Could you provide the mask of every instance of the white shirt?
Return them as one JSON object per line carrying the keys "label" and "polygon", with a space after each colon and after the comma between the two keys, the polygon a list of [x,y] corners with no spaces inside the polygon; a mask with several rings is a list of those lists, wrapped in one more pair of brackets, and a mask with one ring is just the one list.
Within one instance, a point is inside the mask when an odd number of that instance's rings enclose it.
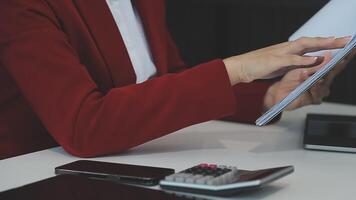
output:
{"label": "white shirt", "polygon": [[145,35],[140,17],[136,10],[133,6],[131,0],[106,0],[109,7],[116,23],[120,32],[129,55],[132,64],[136,75],[136,83],[141,83],[147,80],[151,77],[155,75],[157,71],[153,61],[147,40]]}

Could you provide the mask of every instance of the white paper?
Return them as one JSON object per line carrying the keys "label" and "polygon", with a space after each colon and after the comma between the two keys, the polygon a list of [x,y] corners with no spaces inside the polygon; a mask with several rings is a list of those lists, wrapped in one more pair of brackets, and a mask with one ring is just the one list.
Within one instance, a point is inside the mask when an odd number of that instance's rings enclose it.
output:
{"label": "white paper", "polygon": [[269,122],[281,112],[291,103],[311,87],[319,80],[334,68],[340,62],[355,49],[356,45],[356,35],[355,35],[352,40],[346,47],[339,51],[337,53],[332,60],[305,81],[295,89],[286,97],[284,99],[274,106],[268,111],[258,119],[256,121],[256,125],[261,126],[265,125]]}
{"label": "white paper", "polygon": [[[328,3],[310,19],[292,35],[289,39],[291,41],[305,36],[310,37],[328,37],[333,36],[338,37],[351,36],[356,33],[356,0],[332,0]],[[306,54],[312,56],[321,56],[326,52],[322,51]],[[331,51],[334,57],[337,51],[338,50],[333,50],[335,51]]]}
{"label": "white paper", "polygon": [[[275,105],[258,119],[254,122],[259,126],[263,126],[269,122],[286,108],[291,103],[311,87],[319,80],[329,72],[350,53],[356,46],[356,0],[332,0],[290,37],[290,40],[294,40],[304,36],[311,37],[318,37],[316,36],[325,37],[334,36],[338,37],[349,36],[353,36],[352,40],[342,49],[333,51],[333,56],[332,60],[305,81],[295,89],[286,97],[281,101]],[[325,52],[313,52],[309,55],[321,55]]]}

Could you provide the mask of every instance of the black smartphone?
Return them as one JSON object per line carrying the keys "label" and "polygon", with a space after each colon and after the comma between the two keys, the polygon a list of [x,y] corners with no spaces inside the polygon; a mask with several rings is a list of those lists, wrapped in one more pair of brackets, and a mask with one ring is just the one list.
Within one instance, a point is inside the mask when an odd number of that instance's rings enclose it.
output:
{"label": "black smartphone", "polygon": [[166,193],[162,191],[153,189],[125,184],[115,183],[109,181],[97,180],[82,176],[64,175],[60,175],[53,177],[23,186],[6,191],[0,193],[0,199],[3,200],[101,200],[99,199],[108,200],[189,200],[188,198],[180,197]]}
{"label": "black smartphone", "polygon": [[349,152],[356,153],[356,116],[338,115],[314,114],[308,114],[306,120],[304,135],[304,146],[306,149],[319,150],[332,151]]}
{"label": "black smartphone", "polygon": [[64,174],[81,175],[86,176],[92,178],[110,180],[123,183],[136,184],[149,186],[158,185],[159,181],[165,177],[174,173],[174,169],[146,166],[132,165],[128,164],[114,163],[103,162],[86,160],[80,160],[60,166],[55,168],[55,174]]}

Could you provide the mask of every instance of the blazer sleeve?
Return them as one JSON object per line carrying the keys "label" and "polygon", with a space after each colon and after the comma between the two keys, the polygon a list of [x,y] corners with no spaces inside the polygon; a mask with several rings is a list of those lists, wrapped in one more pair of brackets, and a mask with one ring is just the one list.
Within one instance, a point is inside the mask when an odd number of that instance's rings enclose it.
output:
{"label": "blazer sleeve", "polygon": [[[254,124],[258,117],[262,115],[264,111],[263,104],[265,95],[272,82],[256,81],[252,83],[244,83],[238,84],[233,87],[235,93],[236,109],[234,114],[223,118],[223,120],[253,124]],[[277,120],[280,118],[278,117],[275,119]]]}
{"label": "blazer sleeve", "polygon": [[[268,81],[256,81],[251,83],[241,83],[233,86],[234,96],[235,94],[236,109],[233,114],[227,117],[220,118],[223,120],[253,124],[256,120],[264,111],[263,105],[264,97],[268,89],[274,82]],[[184,62],[181,58],[179,50],[176,45],[169,32],[167,32],[168,43],[169,55],[169,63],[171,68],[171,72],[180,71],[188,68],[186,66]],[[281,115],[278,115],[273,122],[277,121]]]}
{"label": "blazer sleeve", "polygon": [[235,109],[235,100],[225,67],[221,60],[215,60],[182,72],[167,75],[149,80],[141,84],[136,84],[111,89],[108,93],[103,94],[89,75],[85,67],[81,63],[76,52],[60,28],[60,24],[55,15],[44,1],[21,1],[3,0],[0,4],[0,61],[11,75],[31,107],[48,131],[65,150],[74,155],[84,157],[96,156],[120,152],[153,139],[194,124],[231,115]]}

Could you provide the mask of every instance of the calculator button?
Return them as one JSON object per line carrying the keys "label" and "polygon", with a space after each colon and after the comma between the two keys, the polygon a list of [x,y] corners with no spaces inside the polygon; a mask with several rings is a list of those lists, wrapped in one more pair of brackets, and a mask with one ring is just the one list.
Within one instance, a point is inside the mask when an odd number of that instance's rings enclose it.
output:
{"label": "calculator button", "polygon": [[231,172],[229,173],[224,175],[223,174],[225,181],[226,179],[225,184],[231,183],[237,180],[239,176],[236,172]]}
{"label": "calculator button", "polygon": [[234,176],[239,176],[239,170],[237,168],[233,168],[235,169],[232,169],[232,172]]}
{"label": "calculator button", "polygon": [[211,178],[215,178],[212,176],[205,176],[201,178],[196,180],[196,183],[199,184],[206,184],[208,180],[213,179]]}
{"label": "calculator button", "polygon": [[227,184],[232,182],[231,179],[232,181],[232,177],[228,175],[224,175],[220,177],[221,181],[221,184]]}
{"label": "calculator button", "polygon": [[223,179],[220,177],[216,177],[216,178],[209,180],[208,180],[206,184],[209,185],[219,185],[223,184]]}
{"label": "calculator button", "polygon": [[166,182],[167,181],[180,183],[199,184],[214,185],[218,185],[229,184],[235,181],[238,177],[238,169],[235,167],[226,166],[222,165],[210,164],[203,163],[196,166],[187,169],[175,174],[165,177]]}
{"label": "calculator button", "polygon": [[201,164],[199,164],[198,167],[205,168],[209,167],[209,164],[203,163]]}
{"label": "calculator button", "polygon": [[166,181],[174,181],[175,177],[175,174],[167,176],[165,178]]}
{"label": "calculator button", "polygon": [[185,181],[187,183],[196,183],[196,180],[200,179],[204,176],[202,175],[193,175],[193,176],[186,178]]}
{"label": "calculator button", "polygon": [[209,167],[212,169],[216,169],[217,167],[217,165],[215,164],[209,164]]}
{"label": "calculator button", "polygon": [[237,173],[238,170],[237,167],[233,167],[231,168],[232,172]]}
{"label": "calculator button", "polygon": [[184,173],[180,173],[176,175],[174,181],[177,182],[185,182],[186,178],[193,176],[192,174]]}

